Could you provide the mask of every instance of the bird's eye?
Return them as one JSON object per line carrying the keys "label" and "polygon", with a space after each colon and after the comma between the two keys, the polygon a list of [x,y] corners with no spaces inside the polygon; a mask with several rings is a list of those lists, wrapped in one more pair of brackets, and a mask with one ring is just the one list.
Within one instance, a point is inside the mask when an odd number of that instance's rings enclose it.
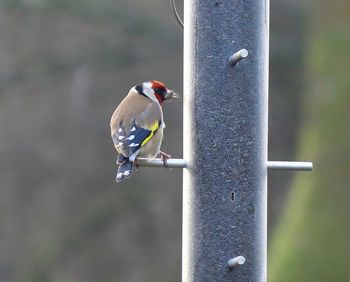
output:
{"label": "bird's eye", "polygon": [[163,94],[164,90],[160,88],[156,88],[154,89],[155,93],[162,94]]}

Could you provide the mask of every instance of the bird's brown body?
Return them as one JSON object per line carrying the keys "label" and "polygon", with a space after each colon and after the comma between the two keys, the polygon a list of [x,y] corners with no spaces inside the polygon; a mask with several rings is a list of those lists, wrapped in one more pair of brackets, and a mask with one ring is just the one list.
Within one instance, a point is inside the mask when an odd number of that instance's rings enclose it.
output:
{"label": "bird's brown body", "polygon": [[174,91],[167,89],[163,83],[154,80],[139,84],[131,88],[128,94],[119,105],[114,112],[110,120],[111,134],[114,145],[119,155],[117,161],[119,166],[116,179],[117,182],[130,178],[135,169],[135,162],[138,157],[148,158],[155,158],[160,152],[165,164],[165,159],[171,156],[160,151],[163,135],[164,126],[162,107],[164,101],[180,97]]}
{"label": "bird's brown body", "polygon": [[[158,103],[146,97],[141,96],[132,89],[115,110],[112,116],[110,124],[112,137],[116,133],[119,128],[120,124],[123,124],[126,132],[130,132],[132,125],[129,121],[135,119],[135,122],[144,128],[151,128],[155,121],[161,120],[162,126],[160,126],[152,138],[143,146],[138,154],[138,157],[155,158],[159,154],[163,135],[164,122],[163,121],[163,115],[161,107]],[[119,154],[123,153],[120,147],[114,142],[115,147]],[[139,115],[134,116],[135,112]]]}

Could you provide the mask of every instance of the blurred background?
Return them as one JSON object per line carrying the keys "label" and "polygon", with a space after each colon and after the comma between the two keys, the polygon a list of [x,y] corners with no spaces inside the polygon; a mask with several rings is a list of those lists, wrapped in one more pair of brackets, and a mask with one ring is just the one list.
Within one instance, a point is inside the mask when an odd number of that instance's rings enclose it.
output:
{"label": "blurred background", "polygon": [[[116,156],[109,133],[109,120],[113,111],[132,85],[150,79],[162,80],[171,88],[182,93],[182,31],[173,17],[167,0],[0,0],[0,264],[0,281],[9,282],[102,282],[181,281],[181,233],[182,175],[180,170],[141,168],[132,180],[121,185],[115,185]],[[269,160],[314,160],[314,173],[297,173],[275,172],[269,174],[269,282],[350,281],[350,187],[348,179],[350,163],[350,67],[350,2],[343,0],[326,1],[276,0],[271,2],[271,31],[269,141]],[[182,153],[182,104],[173,102],[164,108],[167,127],[163,150],[178,158]]]}

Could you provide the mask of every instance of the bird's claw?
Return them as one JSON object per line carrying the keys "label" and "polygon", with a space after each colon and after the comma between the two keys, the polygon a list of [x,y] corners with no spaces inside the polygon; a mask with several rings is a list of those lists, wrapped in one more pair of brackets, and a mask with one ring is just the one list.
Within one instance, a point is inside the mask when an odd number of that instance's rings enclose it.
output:
{"label": "bird's claw", "polygon": [[171,155],[168,154],[164,152],[160,151],[161,159],[163,161],[164,167],[168,168],[167,160],[171,158]]}

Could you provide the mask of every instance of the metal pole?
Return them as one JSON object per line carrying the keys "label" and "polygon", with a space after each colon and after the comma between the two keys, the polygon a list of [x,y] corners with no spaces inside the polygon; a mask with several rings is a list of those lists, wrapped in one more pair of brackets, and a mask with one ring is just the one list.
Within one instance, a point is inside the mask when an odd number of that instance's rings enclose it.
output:
{"label": "metal pole", "polygon": [[[267,170],[273,170],[296,171],[313,171],[313,162],[305,162],[285,161],[267,161]],[[165,162],[159,158],[153,159],[141,158],[137,158],[137,166],[154,167],[179,168],[186,168],[187,166],[185,159],[169,159]]]}
{"label": "metal pole", "polygon": [[[183,259],[182,282],[243,281],[257,282],[266,281],[267,193],[267,128],[269,4],[268,0],[223,1],[219,0],[208,1],[194,0],[186,0],[184,8],[184,156],[186,163],[183,179]],[[244,48],[248,51],[246,57],[228,60],[234,53]],[[234,269],[231,258],[245,257],[245,264],[236,263]]]}
{"label": "metal pole", "polygon": [[271,170],[279,170],[298,171],[312,171],[313,169],[313,163],[311,162],[301,162],[281,161],[268,161],[267,164],[268,169]]}
{"label": "metal pole", "polygon": [[137,164],[138,166],[153,167],[158,167],[177,168],[185,168],[186,166],[186,161],[183,159],[168,159],[165,164],[161,158],[154,159],[138,158],[137,160]]}

